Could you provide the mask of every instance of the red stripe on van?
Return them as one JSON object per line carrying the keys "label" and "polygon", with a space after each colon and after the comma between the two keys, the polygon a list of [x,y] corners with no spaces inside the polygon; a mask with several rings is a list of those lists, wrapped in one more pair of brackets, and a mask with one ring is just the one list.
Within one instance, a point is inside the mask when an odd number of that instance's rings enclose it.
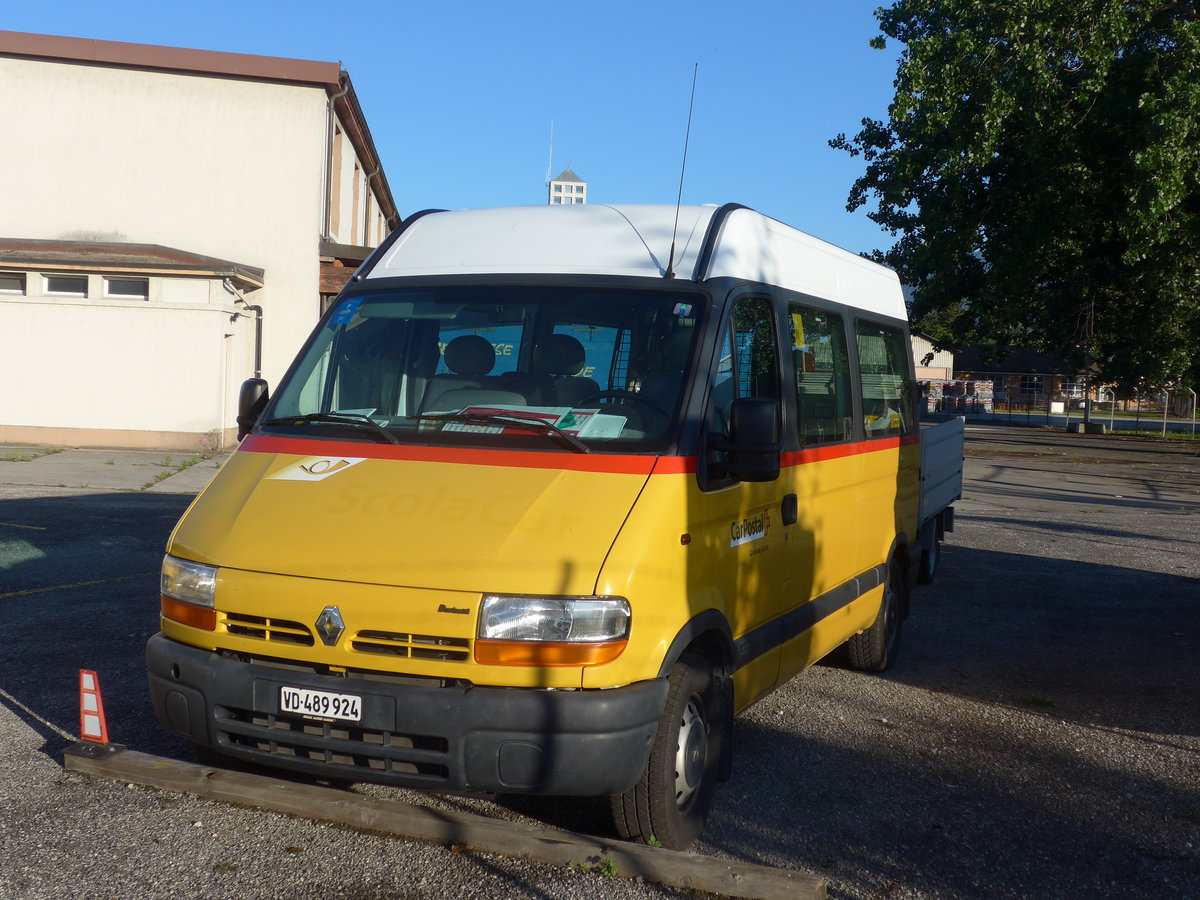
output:
{"label": "red stripe on van", "polygon": [[894,437],[896,438],[883,438],[860,442],[840,444],[784,453],[781,460],[782,466],[787,467],[808,464],[876,452],[898,449],[902,443],[908,442],[906,438]]}
{"label": "red stripe on van", "polygon": [[[919,435],[887,438],[786,452],[781,455],[781,467],[786,468],[859,455],[897,449],[902,445],[919,444]],[[697,470],[697,458],[693,456],[664,456],[659,458],[653,470],[654,475],[677,474],[694,474]]]}
{"label": "red stripe on van", "polygon": [[620,474],[649,475],[659,457],[644,455],[624,455],[578,454],[561,451],[548,452],[472,449],[415,445],[384,445],[376,443],[338,442],[259,435],[247,436],[239,447],[240,451],[306,456],[336,456],[518,468],[540,468]]}
{"label": "red stripe on van", "polygon": [[662,456],[657,458],[657,462],[653,470],[653,475],[666,475],[695,474],[697,470],[697,456]]}
{"label": "red stripe on van", "polygon": [[[554,452],[471,449],[414,445],[383,445],[375,443],[341,442],[259,435],[250,435],[239,446],[240,451],[305,456],[352,456],[370,459],[383,459],[518,468],[539,468],[619,474],[650,475],[694,474],[697,470],[697,458],[693,456],[668,456],[593,454],[589,455]],[[919,434],[820,447],[784,453],[781,458],[781,467],[791,467],[898,448],[919,443]]]}

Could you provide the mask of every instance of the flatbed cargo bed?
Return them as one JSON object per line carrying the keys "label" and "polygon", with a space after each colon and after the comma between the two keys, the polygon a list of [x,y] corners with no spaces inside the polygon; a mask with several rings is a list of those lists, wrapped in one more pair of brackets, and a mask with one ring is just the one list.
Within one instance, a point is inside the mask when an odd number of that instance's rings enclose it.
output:
{"label": "flatbed cargo bed", "polygon": [[965,420],[960,416],[944,422],[922,426],[920,433],[921,443],[921,495],[920,520],[923,524],[939,514],[962,496],[964,433]]}

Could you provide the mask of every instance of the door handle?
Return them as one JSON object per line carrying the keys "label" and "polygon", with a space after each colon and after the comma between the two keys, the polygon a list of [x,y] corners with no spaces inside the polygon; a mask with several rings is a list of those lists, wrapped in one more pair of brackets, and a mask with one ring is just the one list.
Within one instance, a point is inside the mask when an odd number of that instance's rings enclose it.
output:
{"label": "door handle", "polygon": [[785,496],[781,503],[781,519],[784,526],[796,524],[798,520],[798,499],[797,495],[793,493]]}

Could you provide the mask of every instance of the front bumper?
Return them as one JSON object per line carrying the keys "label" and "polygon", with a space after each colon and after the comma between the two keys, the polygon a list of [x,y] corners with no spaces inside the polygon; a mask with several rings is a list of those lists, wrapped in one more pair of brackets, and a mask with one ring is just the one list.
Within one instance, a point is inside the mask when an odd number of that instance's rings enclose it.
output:
{"label": "front bumper", "polygon": [[[230,756],[323,777],[369,781],[436,790],[599,796],[621,793],[636,783],[646,764],[669,688],[665,678],[608,690],[554,690],[468,686],[425,686],[337,676],[240,660],[184,645],[158,634],[149,640],[146,651],[151,699],[160,724],[190,741]],[[280,688],[286,686],[362,696],[362,721],[355,723],[317,721],[280,713]]]}

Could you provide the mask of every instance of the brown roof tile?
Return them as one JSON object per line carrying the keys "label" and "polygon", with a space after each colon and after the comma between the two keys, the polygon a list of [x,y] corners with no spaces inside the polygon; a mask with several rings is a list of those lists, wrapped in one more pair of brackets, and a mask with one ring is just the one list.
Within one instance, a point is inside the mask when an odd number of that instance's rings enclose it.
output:
{"label": "brown roof tile", "polygon": [[229,277],[242,282],[244,287],[257,288],[263,285],[264,269],[217,258],[153,244],[0,238],[0,268],[36,268],[62,270],[145,272],[151,271]]}

